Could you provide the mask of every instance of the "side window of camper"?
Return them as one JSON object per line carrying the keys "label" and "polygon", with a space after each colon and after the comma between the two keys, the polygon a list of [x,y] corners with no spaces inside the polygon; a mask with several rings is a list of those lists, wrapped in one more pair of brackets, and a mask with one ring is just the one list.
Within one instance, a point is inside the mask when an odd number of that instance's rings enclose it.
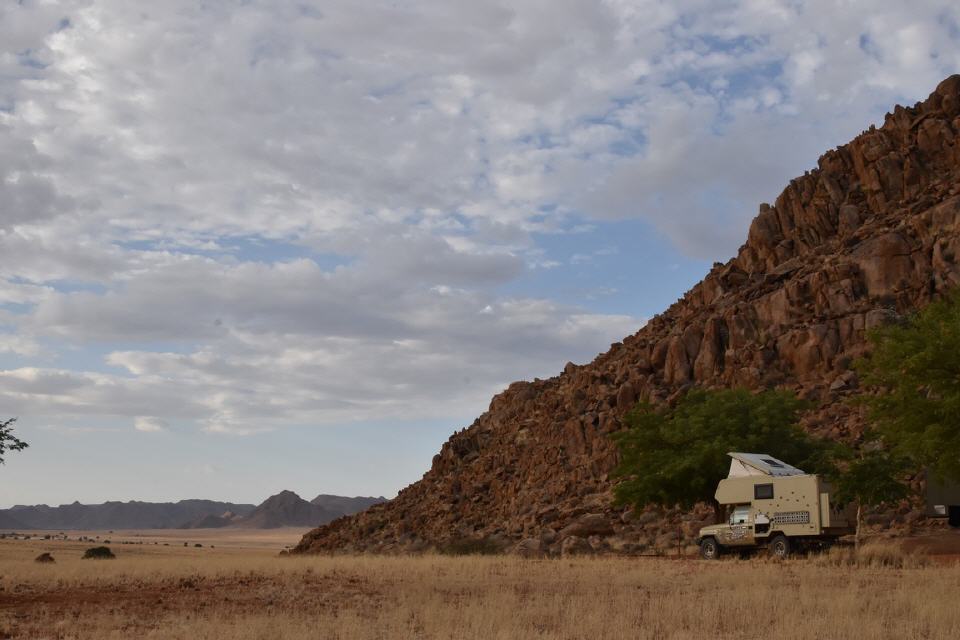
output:
{"label": "side window of camper", "polygon": [[756,484],[754,487],[754,499],[774,499],[774,484]]}
{"label": "side window of camper", "polygon": [[746,524],[750,522],[750,512],[751,508],[750,505],[737,505],[734,509],[729,520],[731,525]]}

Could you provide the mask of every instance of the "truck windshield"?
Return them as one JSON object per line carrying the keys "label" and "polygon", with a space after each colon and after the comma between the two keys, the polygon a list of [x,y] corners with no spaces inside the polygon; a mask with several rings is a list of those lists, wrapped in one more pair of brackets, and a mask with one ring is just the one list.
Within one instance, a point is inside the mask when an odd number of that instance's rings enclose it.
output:
{"label": "truck windshield", "polygon": [[749,522],[750,516],[750,505],[739,505],[734,508],[730,518],[730,524],[744,524]]}

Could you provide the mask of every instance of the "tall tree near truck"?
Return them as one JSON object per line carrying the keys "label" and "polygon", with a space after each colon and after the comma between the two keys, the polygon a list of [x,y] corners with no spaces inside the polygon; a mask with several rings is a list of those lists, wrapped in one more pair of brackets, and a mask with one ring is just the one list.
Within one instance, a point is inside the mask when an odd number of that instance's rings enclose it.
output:
{"label": "tall tree near truck", "polygon": [[902,320],[877,327],[867,335],[873,348],[869,356],[858,361],[855,365],[868,389],[861,397],[869,409],[869,419],[892,453],[910,460],[917,469],[925,468],[937,477],[960,481],[960,292],[955,291],[951,295],[930,304],[917,313]]}
{"label": "tall tree near truck", "polygon": [[859,452],[851,455],[844,469],[832,478],[838,502],[855,502],[857,506],[856,514],[855,547],[860,548],[864,507],[875,507],[899,501],[909,496],[910,490],[904,481],[904,475],[910,470],[910,464],[907,459],[883,448],[881,442],[874,440],[861,446]]}

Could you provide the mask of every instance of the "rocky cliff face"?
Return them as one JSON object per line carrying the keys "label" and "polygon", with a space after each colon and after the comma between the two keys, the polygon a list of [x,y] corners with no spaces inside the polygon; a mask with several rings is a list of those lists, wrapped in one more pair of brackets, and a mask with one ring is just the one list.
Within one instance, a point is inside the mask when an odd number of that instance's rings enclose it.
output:
{"label": "rocky cliff face", "polygon": [[[396,499],[309,532],[297,548],[299,552],[416,550],[471,538],[493,540],[525,552],[633,551],[676,544],[678,524],[689,539],[696,531],[700,514],[634,514],[611,509],[609,473],[618,459],[608,434],[621,428],[621,417],[639,399],[668,403],[692,385],[711,387],[790,388],[816,404],[803,423],[813,433],[839,439],[855,439],[862,428],[862,416],[844,400],[858,385],[850,363],[865,350],[866,329],[921,307],[960,280],[960,78],[952,75],[927,100],[912,107],[896,107],[880,128],[872,127],[850,143],[822,155],[816,169],[792,181],[772,205],[762,205],[737,256],[725,264],[715,264],[709,274],[666,311],[586,366],[568,365],[557,378],[515,383],[492,400],[489,410],[446,442],[423,479],[401,491]],[[916,516],[904,512],[895,517],[910,520]]]}

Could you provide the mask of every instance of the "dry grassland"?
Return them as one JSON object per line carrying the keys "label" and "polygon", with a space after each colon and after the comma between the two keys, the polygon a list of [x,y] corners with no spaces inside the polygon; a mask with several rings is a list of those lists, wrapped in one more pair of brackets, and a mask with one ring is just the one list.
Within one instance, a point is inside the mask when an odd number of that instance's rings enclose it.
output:
{"label": "dry grassland", "polygon": [[[960,638],[960,565],[909,560],[899,568],[901,555],[880,548],[858,566],[845,554],[777,563],[761,559],[710,562],[633,559],[524,560],[501,557],[277,557],[274,550],[143,545],[113,546],[117,560],[79,560],[86,545],[70,542],[0,540],[0,638],[192,639],[395,639],[416,638],[477,639],[715,638],[799,640],[849,638],[878,639]],[[53,552],[57,564],[37,565],[32,559],[43,551]]]}

